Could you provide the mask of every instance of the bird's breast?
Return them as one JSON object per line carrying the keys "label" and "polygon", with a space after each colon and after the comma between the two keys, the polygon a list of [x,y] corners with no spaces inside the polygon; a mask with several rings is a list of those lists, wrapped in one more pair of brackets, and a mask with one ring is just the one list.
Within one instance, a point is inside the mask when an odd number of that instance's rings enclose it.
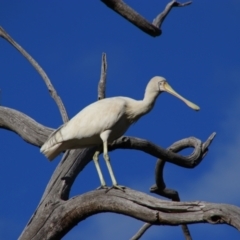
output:
{"label": "bird's breast", "polygon": [[111,132],[109,136],[109,142],[111,142],[115,140],[125,134],[125,133],[131,124],[130,120],[129,122],[128,119],[124,116],[122,117],[121,117],[117,123],[112,127]]}

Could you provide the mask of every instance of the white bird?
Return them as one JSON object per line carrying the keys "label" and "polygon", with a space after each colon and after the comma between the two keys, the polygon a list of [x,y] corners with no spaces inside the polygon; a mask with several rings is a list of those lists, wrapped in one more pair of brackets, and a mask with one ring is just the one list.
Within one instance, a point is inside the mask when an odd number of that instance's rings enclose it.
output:
{"label": "white bird", "polygon": [[[112,181],[113,187],[121,189],[123,188],[118,185],[116,180],[110,163],[110,159],[108,153],[108,144],[120,137],[126,132],[128,128],[142,116],[148,113],[152,109],[159,94],[165,91],[177,97],[187,104],[191,108],[197,111],[201,108],[184,98],[174,91],[163,77],[156,76],[150,80],[146,88],[144,98],[143,100],[136,100],[125,97],[117,97],[107,98],[93,103],[89,105],[82,110],[68,122],[60,127],[51,134],[40,150],[49,160],[52,160],[62,152],[68,149],[74,149],[95,146],[101,146],[103,143],[103,155]],[[93,158],[101,183],[101,188],[107,188],[106,184],[101,171],[98,161],[99,151],[96,151]]]}

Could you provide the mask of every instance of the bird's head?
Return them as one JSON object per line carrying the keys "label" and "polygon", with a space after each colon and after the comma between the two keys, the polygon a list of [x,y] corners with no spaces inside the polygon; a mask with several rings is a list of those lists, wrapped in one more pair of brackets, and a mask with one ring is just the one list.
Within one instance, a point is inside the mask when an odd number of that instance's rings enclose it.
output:
{"label": "bird's head", "polygon": [[167,92],[173,95],[181,100],[187,105],[191,108],[197,111],[201,109],[195,104],[186,99],[180,95],[174,90],[173,89],[167,82],[165,78],[159,76],[155,76],[157,77],[152,78],[149,83],[150,86],[149,87],[154,89],[156,92],[156,89],[159,93],[163,92]]}

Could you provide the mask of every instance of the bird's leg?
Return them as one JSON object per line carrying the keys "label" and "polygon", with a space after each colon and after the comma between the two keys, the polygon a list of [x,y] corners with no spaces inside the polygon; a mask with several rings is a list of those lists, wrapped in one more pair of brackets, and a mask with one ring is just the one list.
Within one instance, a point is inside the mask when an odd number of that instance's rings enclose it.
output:
{"label": "bird's leg", "polygon": [[100,168],[99,161],[98,157],[100,153],[99,151],[96,151],[93,157],[94,162],[98,173],[98,175],[100,179],[101,187],[100,185],[99,189],[103,188],[107,188],[105,181],[103,177],[103,176],[102,172]]}
{"label": "bird's leg", "polygon": [[113,186],[113,188],[116,188],[121,190],[124,191],[124,188],[126,187],[118,185],[113,172],[110,162],[110,159],[108,153],[108,145],[107,141],[104,141],[103,144],[103,156],[107,166],[112,182]]}

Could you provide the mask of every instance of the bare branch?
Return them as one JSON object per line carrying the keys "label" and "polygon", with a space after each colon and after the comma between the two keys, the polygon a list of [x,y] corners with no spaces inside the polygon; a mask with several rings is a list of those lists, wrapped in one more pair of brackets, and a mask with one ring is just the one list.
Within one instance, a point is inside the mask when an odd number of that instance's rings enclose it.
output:
{"label": "bare branch", "polygon": [[150,229],[148,228],[152,226],[152,225],[148,223],[145,223],[139,230],[131,239],[132,240],[136,240],[140,239],[147,230],[148,229]]}
{"label": "bare branch", "polygon": [[166,17],[169,13],[172,8],[175,7],[182,7],[190,5],[192,2],[190,1],[182,4],[173,0],[173,1],[167,4],[164,11],[161,13],[154,19],[152,24],[157,27],[161,29],[161,26]]}
{"label": "bare branch", "polygon": [[51,82],[44,70],[41,67],[20,45],[12,39],[2,27],[0,27],[0,36],[17,49],[30,63],[40,75],[44,81],[52,98],[53,98],[57,105],[59,110],[62,117],[63,122],[67,122],[68,120],[68,116],[65,108],[63,103],[61,99],[58,95],[57,92]]}
{"label": "bare branch", "polygon": [[98,86],[98,100],[104,99],[105,98],[106,90],[106,80],[107,68],[107,64],[106,55],[104,52],[102,55],[101,73],[100,80]]}
{"label": "bare branch", "polygon": [[[72,198],[67,201],[59,201],[54,205],[54,210],[39,229],[36,235],[31,232],[26,233],[18,239],[32,239],[34,240],[47,238],[48,239],[60,239],[78,223],[95,214],[103,212],[116,212],[120,214],[127,215],[145,222],[156,225],[175,225],[199,223],[224,224],[227,224],[240,230],[240,208],[231,205],[223,204],[216,204],[204,202],[174,202],[164,201],[134,190],[128,189],[124,192],[113,189],[108,192],[104,190],[97,190],[78,196]],[[46,206],[46,208],[53,207],[53,206]]]}
{"label": "bare branch", "polygon": [[178,2],[174,1],[170,2],[166,7],[165,10],[161,13],[154,19],[152,24],[149,22],[137,12],[126,4],[126,3],[121,0],[100,0],[104,3],[110,8],[119,14],[133,24],[144,32],[154,37],[161,35],[162,31],[161,26],[164,20],[169,13],[173,6],[174,7],[183,7],[191,4],[191,2],[187,2],[182,4]]}
{"label": "bare branch", "polygon": [[[193,147],[195,148],[195,154],[198,156],[198,161],[202,161],[199,159],[203,159],[205,157],[208,150],[208,146],[210,145],[214,138],[216,134],[214,131],[209,137],[206,141],[207,142],[203,143],[199,140],[193,137],[184,139],[181,140],[176,142],[169,147],[168,150],[173,152],[175,153],[180,151],[186,148]],[[165,164],[166,159],[158,159],[156,164],[155,171],[155,177],[156,185],[153,185],[150,189],[150,191],[157,194],[171,199],[174,201],[180,201],[180,199],[177,192],[174,190],[166,188],[166,185],[163,178],[163,171]],[[196,153],[197,149],[198,153]]]}
{"label": "bare branch", "polygon": [[0,128],[6,129],[16,133],[24,140],[32,145],[40,147],[46,140],[50,134],[53,130],[53,129],[44,126],[40,124],[33,119],[26,115],[16,110],[9,108],[0,106]]}
{"label": "bare branch", "polygon": [[[161,196],[167,197],[173,201],[180,201],[180,198],[178,192],[172,189],[166,188],[166,186],[163,177],[163,170],[165,165],[165,161],[161,159],[158,159],[155,170],[155,176],[156,184],[155,184],[150,188],[150,192],[152,192]],[[184,149],[185,148],[192,147],[196,147],[197,142],[200,143],[197,141],[193,141],[193,143],[191,138],[190,140],[177,142],[171,145],[168,149],[174,152],[178,152]],[[204,158],[208,151],[208,147],[211,143],[215,137],[216,133],[214,133],[210,135],[210,136],[202,145],[202,158]],[[181,227],[186,240],[192,240],[191,235],[189,229],[187,225],[182,225]]]}
{"label": "bare branch", "polygon": [[[177,154],[168,149],[167,150],[150,142],[146,140],[134,137],[123,136],[113,142],[113,144],[109,146],[109,150],[119,149],[133,149],[142,151],[152,156],[157,157],[161,155],[163,159],[168,162],[172,163],[185,168],[193,168],[197,166],[203,159],[203,158],[206,154],[206,150],[202,149],[202,144],[200,140],[196,138],[192,137],[180,140],[175,143],[179,148],[185,148],[182,146],[186,146],[186,144],[189,144],[195,147],[193,153],[188,156],[183,156],[179,154]],[[216,135],[214,133],[208,138],[212,138]],[[160,174],[156,174],[156,176],[160,176]]]}
{"label": "bare branch", "polygon": [[189,228],[188,227],[186,224],[182,224],[181,226],[184,236],[186,240],[192,240],[192,239]]}
{"label": "bare branch", "polygon": [[100,0],[104,3],[110,8],[119,14],[137,27],[146,33],[154,37],[161,35],[161,30],[153,25],[144,18],[134,10],[121,0]]}
{"label": "bare branch", "polygon": [[[165,165],[165,161],[161,159],[158,159],[157,162],[155,169],[155,178],[156,184],[155,184],[150,188],[150,192],[163,196],[172,200],[173,201],[180,201],[180,198],[177,191],[172,189],[166,188],[166,185],[163,178],[163,170]],[[216,133],[212,133],[205,143],[201,143],[201,141],[197,139],[193,138],[184,139],[174,143],[167,149],[169,150],[176,153],[184,149],[185,148],[194,147],[195,149],[195,155],[196,153],[196,149],[203,150],[201,151],[203,152],[199,151],[200,155],[196,154],[199,158],[199,159],[203,158],[208,150],[208,147],[212,141]],[[190,240],[192,239],[188,228],[187,225],[181,225],[186,240]],[[138,235],[138,233],[142,231],[142,229],[138,229],[140,230],[135,234]]]}

